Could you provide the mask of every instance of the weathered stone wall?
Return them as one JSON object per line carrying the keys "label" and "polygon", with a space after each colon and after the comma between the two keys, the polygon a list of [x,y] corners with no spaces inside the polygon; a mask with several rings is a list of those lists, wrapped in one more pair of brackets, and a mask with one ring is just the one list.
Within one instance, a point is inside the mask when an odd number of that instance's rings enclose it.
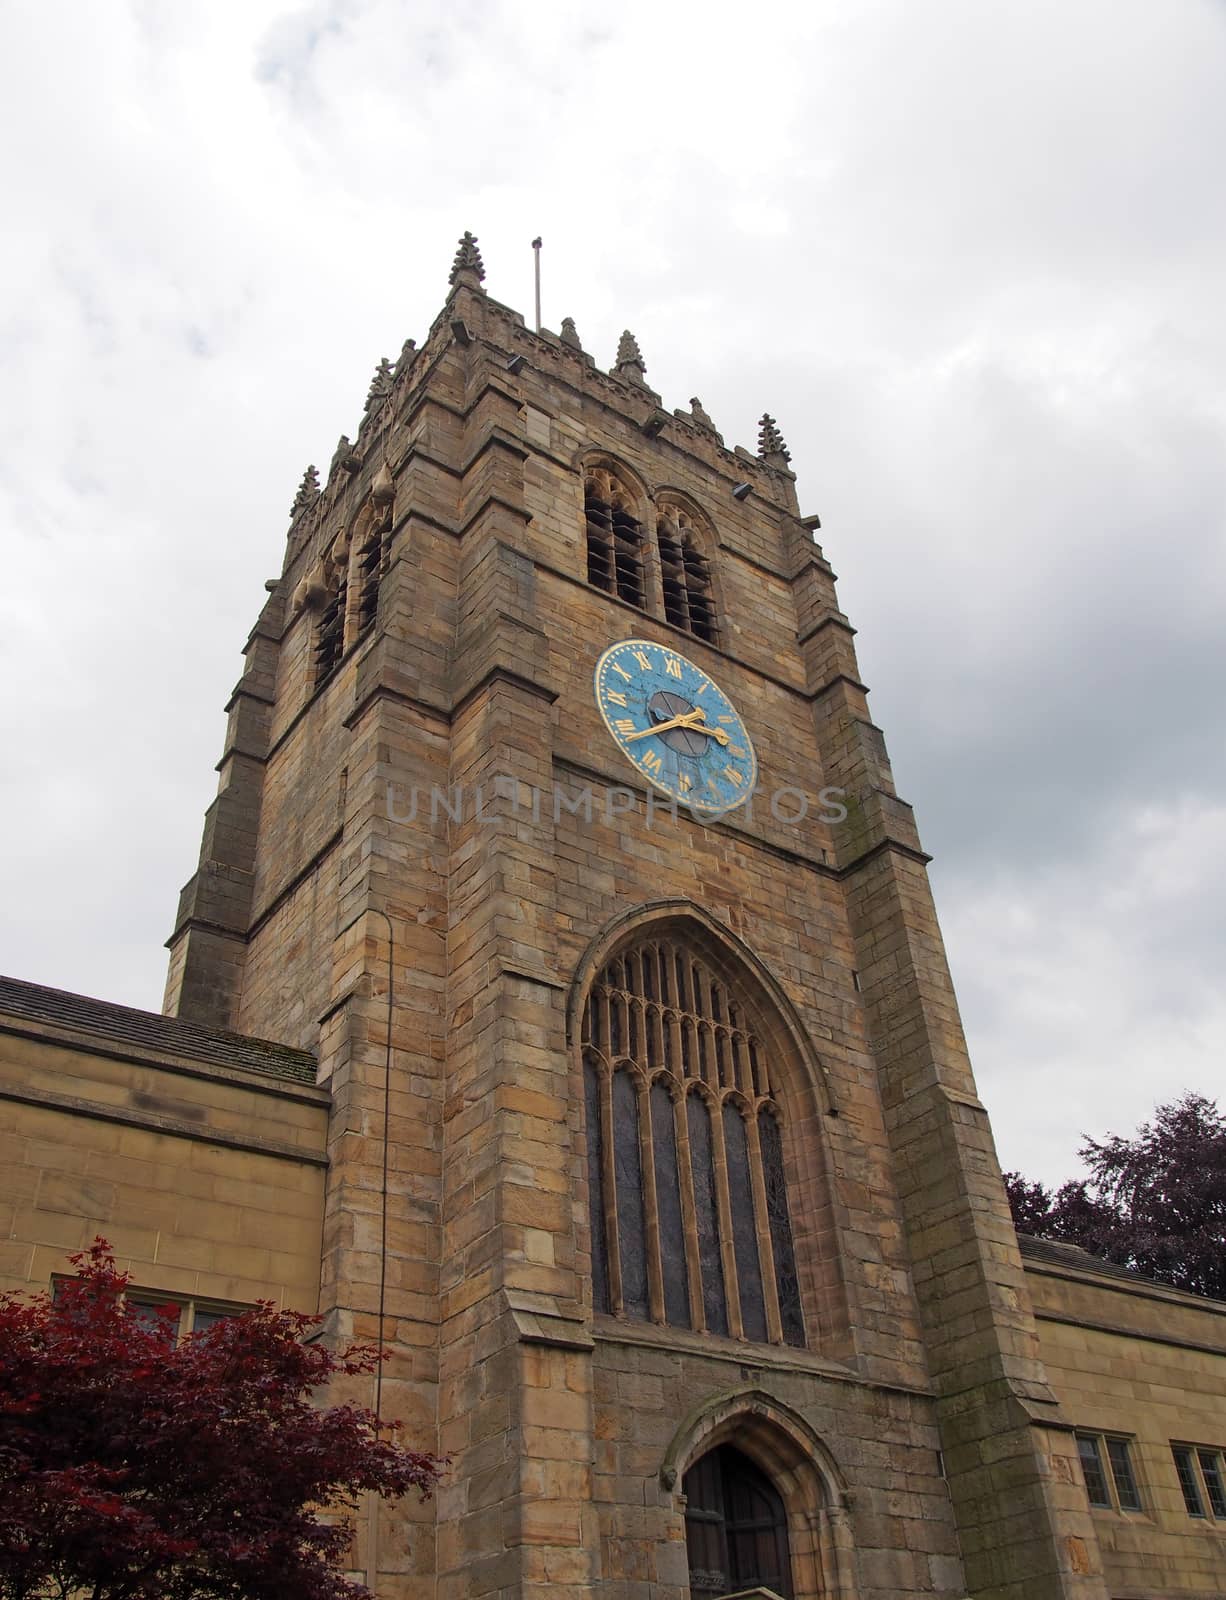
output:
{"label": "weathered stone wall", "polygon": [[[384,1407],[452,1461],[436,1503],[384,1514],[360,1535],[356,1560],[395,1599],[682,1600],[686,1585],[680,1480],[693,1454],[720,1437],[744,1438],[787,1491],[798,1600],[969,1592],[988,1600],[1102,1599],[1101,1531],[1077,1478],[1067,1417],[1050,1389],[989,1131],[970,1071],[913,819],[898,797],[826,562],[798,508],[784,456],[728,451],[700,420],[663,414],[658,397],[489,300],[467,267],[420,351],[408,353],[318,497],[300,496],[282,577],[263,615],[248,676],[247,799],[210,830],[173,945],[171,1005],[222,1009],[233,1025],[316,1049],[331,1099],[320,1306],[339,1335],[382,1336],[390,1351]],[[780,1101],[809,1349],[800,1352],[594,1315],[582,1100],[574,1023],[595,952],[653,909],[691,924],[719,959],[757,973],[780,1018]],[[740,709],[758,749],[761,794],[721,823],[704,826],[647,791],[609,738],[592,700],[592,667],[607,644],[636,635],[674,646],[713,675]],[[317,692],[312,668],[324,575],[377,504],[391,509],[377,623]],[[647,607],[641,611],[587,585],[582,469],[617,465],[647,536]],[[681,503],[708,545],[718,604],[718,643],[706,644],[666,622],[651,546],[656,507]],[[207,911],[204,882],[233,886],[226,916]],[[381,1219],[386,1147],[388,1229]]]}
{"label": "weathered stone wall", "polygon": [[164,1057],[136,1048],[104,1051],[102,1040],[73,1040],[52,1027],[0,1020],[0,1287],[46,1289],[53,1274],[72,1271],[67,1256],[102,1234],[138,1286],[171,1294],[246,1305],[263,1298],[296,1310],[316,1310],[323,1201],[327,1094],[310,1085],[262,1077],[253,1072]]}
{"label": "weathered stone wall", "polygon": [[1190,1517],[1182,1498],[1171,1450],[1172,1441],[1226,1450],[1226,1306],[1145,1283],[1106,1278],[1096,1273],[1027,1259],[1027,1284],[1035,1308],[1042,1358],[1069,1423],[1078,1429],[1126,1437],[1142,1504],[1140,1513],[1095,1508],[1091,1515],[1112,1595],[1218,1596],[1226,1585],[1226,1519]]}

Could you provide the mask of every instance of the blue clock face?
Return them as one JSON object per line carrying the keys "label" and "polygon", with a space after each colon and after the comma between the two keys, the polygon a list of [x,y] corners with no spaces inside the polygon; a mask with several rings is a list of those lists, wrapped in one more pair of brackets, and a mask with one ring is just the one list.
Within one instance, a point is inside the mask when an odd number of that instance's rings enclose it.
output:
{"label": "blue clock face", "polygon": [[672,649],[649,641],[631,639],[614,644],[602,654],[595,670],[594,684],[597,703],[609,732],[630,761],[649,782],[701,815],[720,815],[743,803],[754,788],[757,772],[756,756],[744,723],[725,694],[704,671]]}

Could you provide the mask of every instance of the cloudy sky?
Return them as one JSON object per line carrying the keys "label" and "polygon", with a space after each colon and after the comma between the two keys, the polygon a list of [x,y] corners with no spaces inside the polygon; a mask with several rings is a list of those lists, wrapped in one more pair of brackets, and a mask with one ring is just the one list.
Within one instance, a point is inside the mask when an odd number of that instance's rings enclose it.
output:
{"label": "cloudy sky", "polygon": [[340,431],[355,432],[373,366],[434,318],[459,232],[479,233],[493,295],[530,312],[533,235],[544,235],[545,323],[570,315],[602,365],[629,325],[670,408],[698,393],[729,441],[755,445],[757,416],[771,409],[790,443],[805,511],[818,511],[902,792],[916,804],[974,1059],[1004,1163],[1052,1180],[1072,1172],[1080,1134],[1125,1131],[1185,1086],[1218,1095],[1226,1043],[1223,908],[1226,903],[1226,390],[1226,7],[1217,0],[785,0],[771,8],[633,0],[601,8],[543,0],[338,0],[334,3],[13,0],[2,19],[4,250],[0,254],[0,476],[4,867],[0,881],[0,971],[156,1010],[178,887],[192,871],[242,641],[281,559],[288,506],[307,460],[326,465]]}

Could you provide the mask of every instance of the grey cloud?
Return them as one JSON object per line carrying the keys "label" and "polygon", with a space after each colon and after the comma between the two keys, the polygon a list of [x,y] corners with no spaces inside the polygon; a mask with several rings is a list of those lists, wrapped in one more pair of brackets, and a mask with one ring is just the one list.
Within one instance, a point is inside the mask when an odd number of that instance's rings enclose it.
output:
{"label": "grey cloud", "polygon": [[12,14],[0,85],[25,140],[0,151],[13,244],[0,268],[0,338],[11,380],[0,400],[0,516],[8,566],[0,603],[8,834],[27,843],[4,864],[0,969],[156,1007],[176,889],[191,871],[241,643],[282,551],[285,508],[307,460],[326,460],[340,430],[353,431],[372,363],[434,317],[459,231],[480,233],[492,294],[523,309],[531,304],[531,236],[544,235],[546,322],[573,314],[601,362],[629,323],[669,407],[698,392],[726,438],[752,445],[763,409],[780,417],[808,509],[818,509],[903,793],[918,807],[979,1077],[1009,1160],[1059,1175],[1078,1138],[1207,1076],[1225,1041],[1215,894],[1224,886],[1222,714],[1226,453],[1222,449],[1226,228],[1217,169],[1226,139],[1222,8],[1195,0],[1020,0],[787,4],[762,28],[729,3],[694,10],[630,0],[595,28],[571,6],[372,1],[295,9],[259,0],[246,7],[87,10],[64,39],[36,7]]}

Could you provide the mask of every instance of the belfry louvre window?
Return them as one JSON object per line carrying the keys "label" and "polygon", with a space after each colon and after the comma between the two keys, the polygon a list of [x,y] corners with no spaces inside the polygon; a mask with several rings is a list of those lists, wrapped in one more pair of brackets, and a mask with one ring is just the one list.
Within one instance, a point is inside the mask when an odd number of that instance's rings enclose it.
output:
{"label": "belfry louvre window", "polygon": [[645,607],[642,528],[632,513],[630,497],[615,477],[605,469],[592,469],[585,478],[585,514],[588,570],[588,581],[597,588],[641,609]]}
{"label": "belfry louvre window", "polygon": [[760,1341],[803,1345],[805,1338],[783,1166],[782,1128],[763,1034],[748,1008],[685,941],[663,938],[642,943],[607,963],[594,982],[582,1020],[595,1308],[633,1318]]}
{"label": "belfry louvre window", "polygon": [[376,620],[381,580],[385,574],[388,554],[385,528],[388,520],[376,515],[357,551],[357,577],[358,589],[356,623],[356,636],[361,638],[373,627]]}
{"label": "belfry louvre window", "polygon": [[344,652],[345,643],[344,634],[348,593],[347,574],[343,567],[338,567],[320,616],[317,629],[314,656],[314,682],[316,687],[322,686],[334,673]]}
{"label": "belfry louvre window", "polygon": [[716,624],[709,563],[699,547],[694,528],[687,513],[679,507],[667,505],[661,509],[657,521],[657,541],[659,551],[665,615],[667,621],[708,643],[716,643]]}

